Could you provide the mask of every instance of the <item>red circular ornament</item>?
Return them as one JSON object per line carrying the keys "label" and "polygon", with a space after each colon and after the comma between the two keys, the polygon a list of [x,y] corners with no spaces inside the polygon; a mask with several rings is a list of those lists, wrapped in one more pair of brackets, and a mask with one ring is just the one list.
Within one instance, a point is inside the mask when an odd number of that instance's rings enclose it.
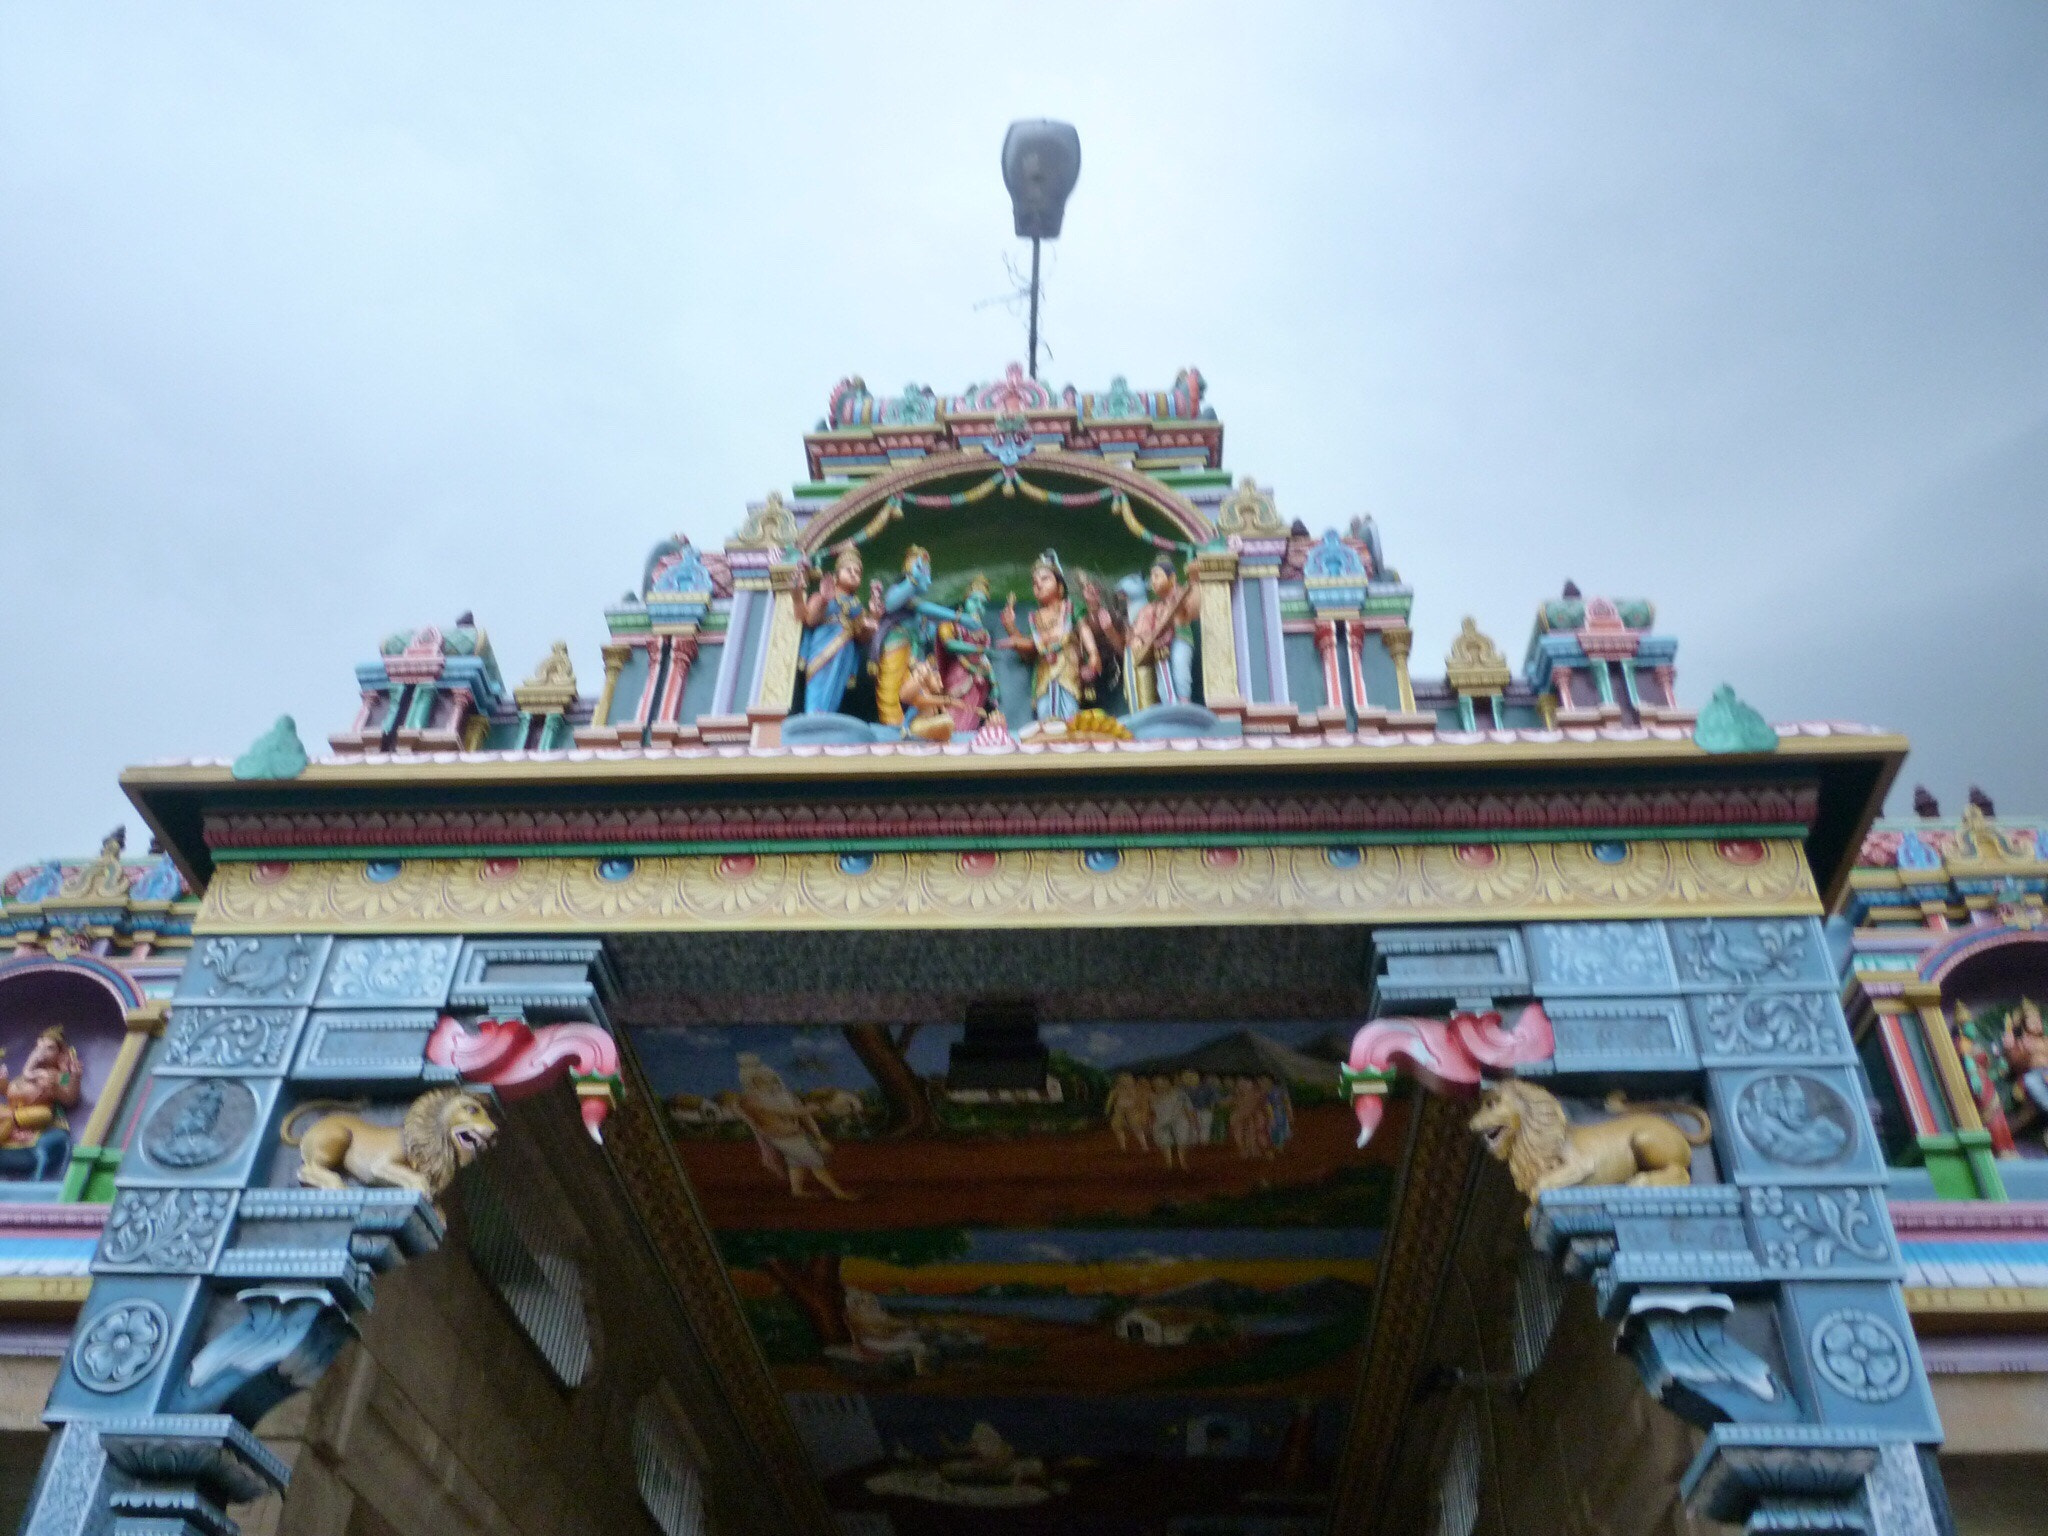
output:
{"label": "red circular ornament", "polygon": [[757,857],[751,854],[728,854],[720,858],[717,867],[720,877],[732,880],[741,880],[751,875],[757,866]]}
{"label": "red circular ornament", "polygon": [[483,861],[482,876],[485,880],[500,881],[511,878],[519,869],[519,859],[510,857],[488,858]]}
{"label": "red circular ornament", "polygon": [[984,876],[993,873],[998,866],[999,858],[997,852],[986,850],[973,850],[961,853],[959,860],[959,867],[964,874],[975,876]]}
{"label": "red circular ornament", "polygon": [[1456,846],[1455,855],[1457,861],[1469,867],[1482,868],[1491,867],[1499,862],[1500,854],[1497,846],[1489,844],[1464,844]]}
{"label": "red circular ornament", "polygon": [[1725,861],[1738,865],[1754,865],[1763,862],[1767,853],[1765,844],[1759,839],[1730,839],[1717,843],[1717,851]]}
{"label": "red circular ornament", "polygon": [[1204,851],[1204,861],[1210,868],[1223,869],[1236,867],[1242,861],[1242,850],[1232,847],[1212,847]]}
{"label": "red circular ornament", "polygon": [[262,861],[253,865],[252,878],[256,883],[266,885],[276,884],[284,880],[289,873],[291,866],[289,862],[279,861]]}

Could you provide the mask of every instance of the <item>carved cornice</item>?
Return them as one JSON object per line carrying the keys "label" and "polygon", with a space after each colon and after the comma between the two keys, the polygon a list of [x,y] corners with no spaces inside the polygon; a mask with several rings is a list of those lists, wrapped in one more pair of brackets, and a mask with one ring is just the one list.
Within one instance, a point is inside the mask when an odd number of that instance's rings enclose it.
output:
{"label": "carved cornice", "polygon": [[1224,794],[1166,797],[1040,797],[1006,801],[923,798],[888,802],[803,799],[641,807],[356,810],[342,809],[215,813],[205,816],[205,841],[217,854],[309,850],[438,849],[510,854],[541,848],[659,852],[695,847],[707,852],[755,852],[815,841],[850,849],[969,840],[977,847],[1029,846],[1038,841],[1141,841],[1164,846],[1219,837],[1277,840],[1466,838],[1483,833],[1584,833],[1695,829],[1805,831],[1817,811],[1817,791],[1812,785],[1721,785],[1689,789],[1482,793]]}
{"label": "carved cornice", "polygon": [[1345,1448],[1338,1471],[1331,1531],[1375,1532],[1387,1508],[1386,1496],[1401,1448],[1403,1423],[1410,1413],[1439,1294],[1454,1247],[1464,1195],[1475,1164],[1477,1142],[1468,1129],[1469,1105],[1431,1093],[1413,1097],[1415,1122],[1377,1287],[1366,1360],[1355,1396]]}
{"label": "carved cornice", "polygon": [[764,1464],[763,1498],[778,1497],[787,1512],[789,1530],[809,1536],[833,1536],[832,1517],[764,1359],[746,1323],[727,1272],[656,1106],[661,1104],[629,1050],[622,1064],[627,1083],[622,1103],[608,1122],[606,1145],[611,1161],[668,1279],[679,1308],[717,1374],[725,1399]]}
{"label": "carved cornice", "polygon": [[1788,839],[1748,840],[1180,848],[573,858],[346,860],[223,864],[209,886],[200,922],[205,932],[478,933],[861,929],[1407,923],[1632,917],[1815,914],[1820,907],[1800,844]]}
{"label": "carved cornice", "polygon": [[[884,506],[891,497],[934,480],[978,472],[986,475],[998,462],[979,446],[934,454],[867,479],[821,510],[802,531],[798,544],[808,554],[824,548],[852,530],[860,520]],[[1207,517],[1185,498],[1150,475],[1097,457],[1038,447],[1024,467],[1115,489],[1167,517],[1179,533],[1199,543],[1213,539],[1215,530]]]}

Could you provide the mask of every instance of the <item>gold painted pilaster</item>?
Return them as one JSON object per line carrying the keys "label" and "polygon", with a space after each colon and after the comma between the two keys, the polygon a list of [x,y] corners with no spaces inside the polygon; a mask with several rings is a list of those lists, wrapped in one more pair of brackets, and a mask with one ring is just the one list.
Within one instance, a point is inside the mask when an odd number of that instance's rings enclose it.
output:
{"label": "gold painted pilaster", "polygon": [[165,1027],[169,1004],[162,1000],[149,1000],[125,1012],[126,1032],[106,1081],[79,1138],[79,1146],[103,1147],[106,1133],[126,1096],[141,1058],[150,1040],[160,1035]]}
{"label": "gold painted pilaster", "polygon": [[1228,551],[1206,551],[1198,555],[1195,562],[1199,593],[1204,704],[1214,713],[1227,716],[1241,714],[1244,702],[1237,673],[1235,631],[1231,594],[1238,567],[1238,555]]}
{"label": "gold painted pilaster", "polygon": [[1413,635],[1411,630],[1404,626],[1396,626],[1381,632],[1383,642],[1394,665],[1401,713],[1412,714],[1416,712],[1416,704],[1409,666]]}
{"label": "gold painted pilaster", "polygon": [[624,643],[609,643],[602,648],[604,678],[592,719],[593,726],[603,726],[609,718],[618,682],[632,647]]}
{"label": "gold painted pilaster", "polygon": [[773,606],[763,662],[758,702],[747,710],[755,745],[779,744],[780,722],[786,717],[793,701],[794,682],[802,629],[796,606],[802,568],[794,564],[777,564],[770,567]]}
{"label": "gold painted pilaster", "polygon": [[1909,985],[1905,991],[1905,1001],[1917,1011],[1930,1054],[1949,1102],[1951,1114],[1960,1131],[1981,1132],[1984,1127],[1941,1002],[1939,988],[1931,983]]}

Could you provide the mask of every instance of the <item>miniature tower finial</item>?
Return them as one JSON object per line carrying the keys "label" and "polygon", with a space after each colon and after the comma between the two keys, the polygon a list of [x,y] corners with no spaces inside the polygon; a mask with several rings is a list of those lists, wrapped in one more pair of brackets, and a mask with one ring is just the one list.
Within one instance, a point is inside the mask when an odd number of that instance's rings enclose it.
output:
{"label": "miniature tower finial", "polygon": [[1581,598],[1581,591],[1575,581],[1568,578],[1564,583],[1562,591],[1562,598],[1569,600]]}
{"label": "miniature tower finial", "polygon": [[1916,815],[1924,819],[1937,819],[1941,813],[1938,800],[1924,784],[1914,785],[1912,799],[1913,809]]}
{"label": "miniature tower finial", "polygon": [[1988,818],[1997,815],[1992,800],[1978,785],[1969,785],[1967,795],[1968,803]]}

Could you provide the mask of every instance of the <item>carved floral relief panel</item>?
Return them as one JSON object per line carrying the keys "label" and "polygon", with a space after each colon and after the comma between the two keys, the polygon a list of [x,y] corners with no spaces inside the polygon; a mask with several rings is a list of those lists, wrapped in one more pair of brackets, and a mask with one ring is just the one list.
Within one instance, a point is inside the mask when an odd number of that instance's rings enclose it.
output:
{"label": "carved floral relief panel", "polygon": [[1671,964],[1660,925],[1647,921],[1601,921],[1532,924],[1527,928],[1536,990],[1541,996],[1632,992],[1651,993],[1669,990],[1672,984]]}
{"label": "carved floral relief panel", "polygon": [[1681,985],[1719,989],[1758,986],[1835,988],[1836,982],[1818,919],[1793,917],[1760,919],[1710,918],[1674,921],[1667,925]]}
{"label": "carved floral relief panel", "polygon": [[272,936],[199,938],[180,979],[179,1001],[233,1005],[257,1003],[301,1003],[309,1002],[327,954],[329,939],[294,933]]}

